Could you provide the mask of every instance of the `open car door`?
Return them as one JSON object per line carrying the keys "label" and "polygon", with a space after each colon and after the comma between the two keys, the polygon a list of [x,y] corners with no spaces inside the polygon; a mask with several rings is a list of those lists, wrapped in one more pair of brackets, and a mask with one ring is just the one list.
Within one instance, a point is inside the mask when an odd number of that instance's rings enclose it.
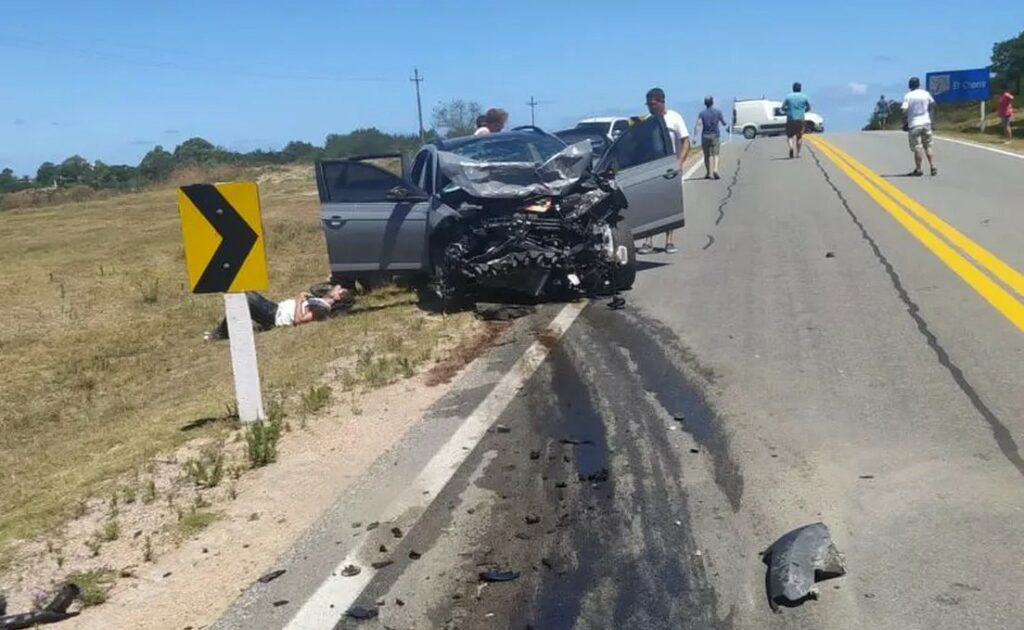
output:
{"label": "open car door", "polygon": [[[426,267],[428,196],[405,177],[404,159],[400,153],[318,161],[316,167],[317,182],[321,205],[322,227],[325,235],[332,277],[343,276],[354,277],[377,272],[404,273],[420,271]],[[398,164],[401,175],[386,168],[388,162]]]}
{"label": "open car door", "polygon": [[627,225],[636,239],[684,226],[682,175],[679,162],[663,119],[658,116],[652,116],[628,129],[609,147],[599,164],[598,169],[615,168],[616,179],[628,202],[628,208],[622,212]]}

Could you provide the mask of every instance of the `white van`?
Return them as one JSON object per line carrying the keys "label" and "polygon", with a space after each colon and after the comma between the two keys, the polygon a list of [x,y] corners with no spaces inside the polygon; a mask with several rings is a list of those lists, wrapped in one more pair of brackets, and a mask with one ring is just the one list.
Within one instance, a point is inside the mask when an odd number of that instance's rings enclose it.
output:
{"label": "white van", "polygon": [[[741,133],[745,138],[752,139],[759,135],[776,135],[785,133],[786,121],[786,116],[781,110],[782,102],[763,99],[735,100],[733,110],[733,133]],[[812,111],[805,114],[805,132],[824,132],[824,118]]]}

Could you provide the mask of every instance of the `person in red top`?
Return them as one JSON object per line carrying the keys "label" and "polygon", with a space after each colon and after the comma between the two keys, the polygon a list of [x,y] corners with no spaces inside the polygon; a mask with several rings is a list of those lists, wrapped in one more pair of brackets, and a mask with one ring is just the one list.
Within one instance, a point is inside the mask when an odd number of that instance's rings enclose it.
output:
{"label": "person in red top", "polygon": [[1007,90],[1000,96],[998,106],[998,115],[1001,121],[1004,133],[1004,137],[1007,144],[1012,140],[1012,136],[1011,121],[1014,114],[1014,110],[1013,106],[1014,96]]}

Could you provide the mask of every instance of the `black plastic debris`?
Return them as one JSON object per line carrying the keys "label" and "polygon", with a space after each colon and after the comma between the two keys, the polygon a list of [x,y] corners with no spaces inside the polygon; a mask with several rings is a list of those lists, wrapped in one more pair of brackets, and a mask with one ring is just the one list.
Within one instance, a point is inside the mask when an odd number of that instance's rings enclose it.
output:
{"label": "black plastic debris", "polygon": [[384,545],[382,543],[379,547],[379,553],[387,553],[388,551],[387,547]]}
{"label": "black plastic debris", "polygon": [[520,577],[520,573],[515,571],[501,570],[495,570],[491,571],[479,572],[479,577],[481,581],[491,583],[514,581]]}
{"label": "black plastic debris", "polygon": [[766,581],[769,603],[773,611],[779,612],[779,605],[796,606],[811,598],[818,599],[818,590],[815,586],[815,582],[842,576],[846,573],[845,560],[832,541],[827,526],[819,522],[787,532],[764,552],[764,561],[768,566]]}
{"label": "black plastic debris", "polygon": [[605,468],[601,468],[601,469],[589,474],[580,474],[580,481],[587,481],[595,483],[600,483],[608,481],[609,477],[609,471]]}
{"label": "black plastic debris", "polygon": [[405,604],[404,600],[403,600],[400,598],[396,598],[395,603],[398,606],[404,606]]}
{"label": "black plastic debris", "polygon": [[346,577],[352,577],[357,575],[361,573],[360,567],[353,565],[347,565],[342,570],[341,574]]}
{"label": "black plastic debris", "polygon": [[287,572],[283,569],[279,569],[270,572],[260,577],[257,581],[260,583],[266,584],[278,578]]}
{"label": "black plastic debris", "polygon": [[378,528],[379,526],[379,522],[375,521],[370,523],[366,526],[366,531],[372,531]]}
{"label": "black plastic debris", "polygon": [[422,554],[414,550],[410,550],[408,557],[413,560],[417,560],[421,558]]}
{"label": "black plastic debris", "polygon": [[351,618],[361,620],[367,620],[377,618],[380,612],[375,608],[360,606],[353,606],[346,611],[346,615]]}
{"label": "black plastic debris", "polygon": [[834,258],[835,256],[834,252],[830,251],[829,251],[825,253],[825,258]]}
{"label": "black plastic debris", "polygon": [[536,311],[535,307],[528,305],[515,305],[491,303],[477,303],[475,306],[475,313],[478,318],[485,321],[511,321],[532,314]]}
{"label": "black plastic debris", "polygon": [[404,534],[402,530],[398,527],[393,527],[390,531],[395,538],[402,538]]}
{"label": "black plastic debris", "polygon": [[563,444],[572,445],[592,445],[595,443],[589,439],[563,438],[559,441]]}
{"label": "black plastic debris", "polygon": [[280,607],[288,604],[290,600],[277,600],[272,603],[272,604],[276,609],[276,607]]}
{"label": "black plastic debris", "polygon": [[533,525],[538,523],[541,521],[541,517],[537,515],[532,514],[525,516],[525,520],[528,525]]}
{"label": "black plastic debris", "polygon": [[531,450],[529,456],[530,460],[537,460],[541,457],[541,452],[538,450]]}
{"label": "black plastic debris", "polygon": [[19,630],[31,628],[41,625],[59,622],[78,615],[77,612],[67,612],[68,607],[80,595],[80,590],[76,585],[69,583],[63,585],[48,605],[41,610],[20,614],[6,615],[7,600],[0,593],[0,618],[0,630]]}
{"label": "black plastic debris", "polygon": [[511,428],[506,425],[502,424],[497,424],[494,429],[496,433],[502,434],[506,434],[511,432]]}
{"label": "black plastic debris", "polygon": [[371,566],[373,569],[378,570],[382,569],[393,564],[393,560],[384,560],[380,561],[372,562]]}

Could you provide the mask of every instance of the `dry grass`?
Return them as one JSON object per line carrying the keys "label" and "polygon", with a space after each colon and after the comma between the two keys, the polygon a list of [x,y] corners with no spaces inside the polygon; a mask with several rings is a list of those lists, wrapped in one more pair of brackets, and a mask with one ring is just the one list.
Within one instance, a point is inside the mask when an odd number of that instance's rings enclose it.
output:
{"label": "dry grass", "polygon": [[[117,474],[138,469],[149,459],[197,436],[223,436],[231,422],[196,422],[202,419],[222,419],[234,399],[227,343],[203,343],[202,336],[224,313],[220,296],[194,296],[186,290],[175,189],[169,188],[110,198],[0,214],[0,287],[8,309],[0,324],[0,353],[6,361],[0,379],[0,453],[4,474],[0,495],[0,556],[5,542],[35,534],[74,515],[75,507]],[[350,314],[305,327],[274,331],[257,337],[258,360],[265,394],[294,400],[318,382],[328,367],[344,373],[346,389],[380,385],[403,377],[435,355],[448,339],[463,330],[467,317],[428,317],[417,309],[413,293],[392,287],[362,299]],[[282,299],[325,277],[327,264],[311,167],[276,172],[260,178],[271,281],[269,296]],[[370,357],[366,373],[357,374],[358,357]],[[201,428],[184,431],[189,423]]]}

